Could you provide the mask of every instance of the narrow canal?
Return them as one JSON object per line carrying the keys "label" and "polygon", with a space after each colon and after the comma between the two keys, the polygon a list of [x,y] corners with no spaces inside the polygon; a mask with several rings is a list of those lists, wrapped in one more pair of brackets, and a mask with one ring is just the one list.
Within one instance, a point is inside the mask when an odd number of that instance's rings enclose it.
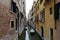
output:
{"label": "narrow canal", "polygon": [[23,31],[21,36],[18,37],[18,40],[41,40],[39,36],[36,32],[34,34],[30,34],[28,29]]}

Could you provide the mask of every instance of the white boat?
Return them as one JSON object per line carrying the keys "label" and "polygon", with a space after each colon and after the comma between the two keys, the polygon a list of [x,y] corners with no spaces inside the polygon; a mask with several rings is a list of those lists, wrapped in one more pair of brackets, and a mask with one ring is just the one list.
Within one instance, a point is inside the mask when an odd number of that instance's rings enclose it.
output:
{"label": "white boat", "polygon": [[30,33],[34,33],[35,31],[32,27],[30,30]]}

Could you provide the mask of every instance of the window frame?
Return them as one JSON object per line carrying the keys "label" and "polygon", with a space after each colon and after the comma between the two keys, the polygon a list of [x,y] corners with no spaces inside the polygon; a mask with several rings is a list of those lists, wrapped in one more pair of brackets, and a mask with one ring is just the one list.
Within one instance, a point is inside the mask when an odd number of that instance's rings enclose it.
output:
{"label": "window frame", "polygon": [[[11,19],[10,22],[10,30],[12,30],[15,26],[15,21]],[[11,25],[11,21],[14,21],[14,27],[12,29]]]}
{"label": "window frame", "polygon": [[14,28],[14,21],[11,21],[11,28]]}
{"label": "window frame", "polygon": [[44,29],[42,25],[41,28],[41,36],[44,37]]}
{"label": "window frame", "polygon": [[17,9],[16,3],[12,0],[11,1],[11,11],[14,13],[16,13]]}
{"label": "window frame", "polygon": [[50,9],[50,15],[52,15],[52,7],[50,7],[49,11]]}

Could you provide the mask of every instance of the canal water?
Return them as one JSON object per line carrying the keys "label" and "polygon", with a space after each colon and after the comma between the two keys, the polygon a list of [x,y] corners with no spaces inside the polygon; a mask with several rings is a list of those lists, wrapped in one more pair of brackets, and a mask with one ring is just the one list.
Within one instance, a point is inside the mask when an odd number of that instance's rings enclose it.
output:
{"label": "canal water", "polygon": [[18,36],[18,40],[41,40],[39,36],[36,32],[34,34],[30,34],[28,29],[23,31],[21,36]]}
{"label": "canal water", "polygon": [[25,40],[30,40],[29,37],[28,29],[27,27],[25,38]]}

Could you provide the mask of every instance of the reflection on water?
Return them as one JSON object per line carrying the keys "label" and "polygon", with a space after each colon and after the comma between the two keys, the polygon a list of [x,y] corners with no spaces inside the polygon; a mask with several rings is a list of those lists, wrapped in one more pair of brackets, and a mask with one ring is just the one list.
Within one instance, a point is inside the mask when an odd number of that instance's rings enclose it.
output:
{"label": "reflection on water", "polygon": [[40,36],[35,32],[34,35],[29,33],[29,29],[27,28],[28,29],[23,31],[21,36],[18,36],[18,40],[42,40]]}
{"label": "reflection on water", "polygon": [[26,33],[25,40],[29,40],[28,29],[27,27]]}
{"label": "reflection on water", "polygon": [[29,40],[28,30],[27,29],[26,34],[25,40]]}

